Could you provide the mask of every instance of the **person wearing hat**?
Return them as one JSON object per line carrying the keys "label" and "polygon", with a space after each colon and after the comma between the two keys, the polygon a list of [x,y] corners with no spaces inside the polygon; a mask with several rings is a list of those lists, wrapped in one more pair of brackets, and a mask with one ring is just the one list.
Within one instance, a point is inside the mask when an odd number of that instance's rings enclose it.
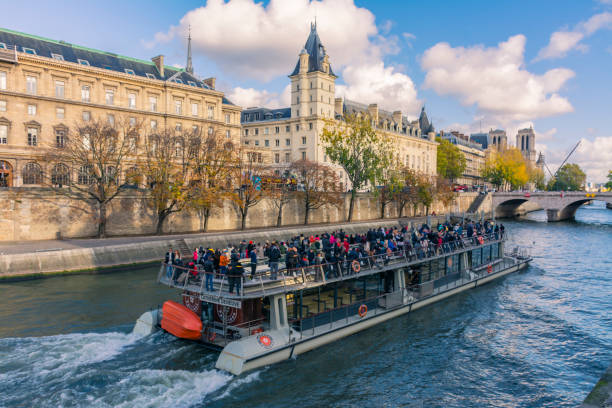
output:
{"label": "person wearing hat", "polygon": [[269,255],[270,277],[271,280],[276,280],[278,271],[278,265],[281,255],[281,253],[275,241],[274,240],[269,250]]}
{"label": "person wearing hat", "polygon": [[253,246],[250,251],[249,254],[250,259],[251,275],[250,274],[251,279],[254,279],[254,276],[256,272],[257,266],[257,251],[255,247]]}

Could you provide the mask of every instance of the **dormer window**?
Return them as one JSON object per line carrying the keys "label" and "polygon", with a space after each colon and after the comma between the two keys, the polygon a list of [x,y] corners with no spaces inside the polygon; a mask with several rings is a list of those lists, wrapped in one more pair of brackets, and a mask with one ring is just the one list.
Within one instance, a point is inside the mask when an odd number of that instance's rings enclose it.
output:
{"label": "dormer window", "polygon": [[77,60],[80,65],[89,66],[90,66],[90,64],[88,60],[81,59],[77,59]]}
{"label": "dormer window", "polygon": [[146,77],[150,79],[156,79],[154,75],[150,73],[146,73]]}
{"label": "dormer window", "polygon": [[125,71],[125,73],[132,75],[136,75],[135,74],[134,70],[126,68]]}
{"label": "dormer window", "polygon": [[51,57],[56,60],[63,61],[64,61],[64,59],[63,55],[54,53],[51,53]]}
{"label": "dormer window", "polygon": [[183,84],[182,80],[177,78],[176,80],[175,78],[175,82],[181,84]]}
{"label": "dormer window", "polygon": [[196,83],[192,81],[188,81],[188,84],[191,86],[197,87],[197,84]]}
{"label": "dormer window", "polygon": [[7,47],[5,43],[0,42],[0,49],[7,49]]}
{"label": "dormer window", "polygon": [[23,52],[27,54],[36,55],[37,55],[35,50],[31,48],[22,47]]}

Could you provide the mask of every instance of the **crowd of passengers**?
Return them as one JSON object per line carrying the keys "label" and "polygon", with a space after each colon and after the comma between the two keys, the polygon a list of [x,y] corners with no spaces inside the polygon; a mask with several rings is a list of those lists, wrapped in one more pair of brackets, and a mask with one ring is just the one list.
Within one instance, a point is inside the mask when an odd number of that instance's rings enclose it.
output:
{"label": "crowd of passengers", "polygon": [[499,239],[504,235],[504,227],[487,220],[483,223],[469,221],[465,223],[442,223],[433,228],[424,223],[420,228],[383,228],[371,229],[362,234],[348,234],[341,230],[307,237],[302,234],[286,241],[258,243],[242,241],[238,246],[231,245],[222,249],[217,249],[201,247],[194,249],[192,256],[186,260],[181,258],[179,251],[170,248],[165,257],[167,277],[177,284],[184,284],[186,279],[192,279],[199,283],[205,277],[205,290],[214,291],[213,278],[215,274],[227,277],[230,293],[240,294],[241,283],[245,273],[245,265],[250,269],[247,273],[246,279],[255,279],[259,261],[265,260],[269,267],[266,278],[273,280],[278,279],[279,264],[283,263],[289,274],[295,275],[298,269],[322,265],[322,268],[312,268],[316,273],[321,269],[328,279],[356,273],[363,266],[370,264],[377,267],[382,267],[394,257],[405,257],[411,260],[421,259],[457,250],[472,245],[482,245],[486,240]]}
{"label": "crowd of passengers", "polygon": [[377,267],[382,267],[394,257],[404,256],[411,260],[421,259],[457,250],[467,246],[483,244],[485,240],[498,239],[504,235],[504,224],[495,224],[491,221],[479,222],[468,221],[464,223],[442,223],[433,228],[424,223],[420,228],[382,228],[372,229],[362,234],[348,234],[341,230],[307,237],[302,234],[286,241],[258,243],[242,241],[239,245],[231,245],[226,248],[218,249],[200,247],[195,249],[190,259],[182,259],[178,250],[169,249],[165,258],[167,277],[177,284],[184,284],[186,279],[192,279],[197,282],[204,277],[205,290],[214,291],[213,280],[215,274],[227,277],[230,293],[236,292],[239,296],[246,265],[250,269],[245,278],[255,279],[259,261],[265,260],[269,267],[266,278],[273,280],[278,278],[279,264],[283,263],[289,274],[296,274],[297,269],[322,265],[322,268],[312,268],[315,273],[322,271],[328,279],[356,273],[363,266],[370,264]]}

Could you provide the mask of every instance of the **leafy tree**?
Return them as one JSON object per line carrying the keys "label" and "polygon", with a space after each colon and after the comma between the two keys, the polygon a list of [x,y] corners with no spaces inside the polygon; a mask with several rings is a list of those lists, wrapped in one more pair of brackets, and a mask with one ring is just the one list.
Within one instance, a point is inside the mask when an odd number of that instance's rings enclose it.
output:
{"label": "leafy tree", "polygon": [[437,147],[437,174],[442,177],[452,181],[460,177],[464,173],[466,166],[466,159],[464,155],[456,145],[445,139],[440,138],[436,138],[436,140],[439,144]]}
{"label": "leafy tree", "polygon": [[435,198],[437,188],[434,180],[430,177],[424,174],[420,174],[418,180],[417,191],[419,202],[424,206],[426,211],[426,215],[429,215],[429,210]]}
{"label": "leafy tree", "polygon": [[145,137],[143,162],[142,166],[144,170],[151,197],[150,203],[156,215],[156,234],[162,234],[165,220],[172,214],[182,211],[186,207],[189,190],[189,169],[185,144],[185,138],[172,129],[151,129]]}
{"label": "leafy tree", "polygon": [[448,179],[438,176],[436,182],[436,186],[435,195],[438,200],[446,207],[448,207],[452,204],[456,197],[456,193],[453,190],[452,186],[452,182]]}
{"label": "leafy tree", "polygon": [[400,161],[395,158],[391,160],[390,165],[384,170],[379,182],[376,192],[375,192],[379,202],[380,208],[380,219],[384,218],[387,206],[389,203],[396,201],[396,197],[403,190],[404,184],[402,177],[402,166]]}
{"label": "leafy tree", "polygon": [[612,170],[609,170],[608,176],[608,181],[605,185],[606,188],[611,189],[612,189]]}
{"label": "leafy tree", "polygon": [[515,148],[510,148],[495,154],[492,158],[488,160],[483,171],[483,178],[501,189],[509,187],[516,189],[525,185],[529,180],[528,167],[526,161],[519,150]]}
{"label": "leafy tree", "polygon": [[304,225],[308,225],[309,215],[311,211],[322,207],[328,205],[339,207],[343,203],[339,179],[335,171],[328,166],[306,160],[300,160],[293,163],[291,167],[291,171],[296,174],[299,188],[295,195],[304,204]]}
{"label": "leafy tree", "polygon": [[547,186],[544,173],[541,169],[531,166],[528,169],[529,177],[529,181],[535,184],[537,190],[546,190]]}
{"label": "leafy tree", "polygon": [[413,215],[416,215],[416,207],[419,201],[418,192],[418,186],[419,176],[417,172],[408,166],[404,166],[399,169],[399,184],[401,188],[394,196],[397,208],[398,208],[398,215],[401,219],[403,215],[403,211],[406,205],[409,205],[413,207]]}
{"label": "leafy tree", "polygon": [[579,191],[584,189],[586,179],[586,175],[579,166],[578,164],[570,164],[568,163],[559,169],[554,178],[549,181],[548,189],[552,191]]}
{"label": "leafy tree", "polygon": [[237,153],[235,164],[232,169],[232,175],[231,180],[235,183],[233,191],[228,194],[230,199],[241,218],[241,229],[245,229],[249,209],[259,203],[265,196],[265,192],[261,181],[261,177],[267,174],[268,170],[264,164],[261,153],[240,149]]}
{"label": "leafy tree", "polygon": [[374,186],[381,177],[384,169],[388,166],[392,155],[392,149],[389,139],[376,133],[369,116],[351,115],[346,115],[343,121],[328,121],[321,135],[321,140],[325,148],[325,152],[331,161],[341,166],[345,170],[352,185],[348,217],[348,222],[352,221],[356,192],[368,185]]}
{"label": "leafy tree", "polygon": [[[49,148],[45,159],[51,162],[56,163],[48,183],[58,192],[91,204],[97,214],[97,237],[106,237],[107,209],[112,200],[130,185],[120,183],[120,168],[129,161],[132,150],[132,139],[137,137],[140,124],[131,125],[128,121],[118,120],[113,123],[100,120],[77,123],[73,129],[65,129],[65,138],[56,140],[55,144]],[[70,176],[70,167],[77,171],[77,180],[72,180]],[[67,184],[70,188],[64,189]]]}

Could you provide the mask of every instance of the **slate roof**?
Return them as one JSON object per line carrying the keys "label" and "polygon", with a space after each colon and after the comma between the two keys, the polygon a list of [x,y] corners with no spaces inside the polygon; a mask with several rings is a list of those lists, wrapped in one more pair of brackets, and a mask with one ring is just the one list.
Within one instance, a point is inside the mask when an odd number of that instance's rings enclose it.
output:
{"label": "slate roof", "polygon": [[481,145],[483,149],[487,149],[489,145],[490,139],[489,134],[487,133],[475,133],[470,135],[470,140]]}
{"label": "slate roof", "polygon": [[[316,71],[325,72],[323,69],[321,64],[325,55],[325,49],[320,39],[316,30],[316,24],[311,24],[311,30],[308,38],[305,44],[304,48],[309,55],[309,66],[307,72],[311,72]],[[300,61],[299,58],[294,70],[290,76],[297,75],[300,69]],[[330,63],[329,70],[329,74],[336,76],[333,72]]]}
{"label": "slate roof", "polygon": [[433,123],[430,123],[430,122],[425,111],[425,107],[423,105],[419,119],[419,124],[422,134],[427,134],[430,132],[434,132],[435,130],[433,126]]}
{"label": "slate roof", "polygon": [[[393,118],[393,113],[379,108],[378,113],[378,126],[381,127],[385,121],[389,122],[392,125],[398,125],[398,129],[397,132],[406,133],[406,130],[410,127],[412,123],[407,117],[403,116],[402,115],[401,124],[395,122]],[[368,105],[346,99],[343,102],[343,115],[360,113],[364,115],[369,114]]]}
{"label": "slate roof", "polygon": [[[96,50],[68,43],[64,41],[58,41],[5,29],[0,27],[0,48],[3,43],[8,50],[16,47],[17,51],[33,54],[44,57],[58,59],[61,55],[61,60],[65,61],[118,72],[131,74],[132,71],[136,76],[179,83],[190,86],[207,89],[212,89],[198,78],[182,69],[168,66],[164,66],[164,74],[162,78],[154,62],[119,55],[114,53]],[[233,104],[228,100],[223,97],[223,104]]]}
{"label": "slate roof", "polygon": [[268,121],[287,119],[291,117],[291,109],[289,108],[272,109],[257,107],[259,108],[250,108],[244,109],[241,113],[241,122],[242,124],[246,123]]}

